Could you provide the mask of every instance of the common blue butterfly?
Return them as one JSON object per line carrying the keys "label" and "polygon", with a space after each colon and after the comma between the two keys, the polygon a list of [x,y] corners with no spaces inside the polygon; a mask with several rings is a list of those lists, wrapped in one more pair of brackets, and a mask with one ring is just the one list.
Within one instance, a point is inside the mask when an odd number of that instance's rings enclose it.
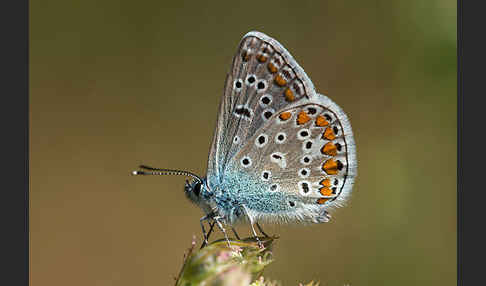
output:
{"label": "common blue butterfly", "polygon": [[[323,223],[330,220],[328,210],[334,207],[342,206],[350,194],[357,172],[356,148],[350,123],[344,111],[327,96],[317,93],[311,80],[286,49],[274,39],[260,32],[251,31],[242,38],[227,76],[209,157],[206,177],[202,178],[190,172],[141,166],[139,171],[133,171],[133,175],[184,175],[192,177],[192,181],[185,181],[185,195],[202,209],[206,215],[200,219],[205,244],[215,222],[229,241],[224,226],[247,220],[254,235],[258,239],[254,225],[265,235],[258,222],[285,223]],[[203,224],[206,220],[210,222],[211,230],[207,234]]]}

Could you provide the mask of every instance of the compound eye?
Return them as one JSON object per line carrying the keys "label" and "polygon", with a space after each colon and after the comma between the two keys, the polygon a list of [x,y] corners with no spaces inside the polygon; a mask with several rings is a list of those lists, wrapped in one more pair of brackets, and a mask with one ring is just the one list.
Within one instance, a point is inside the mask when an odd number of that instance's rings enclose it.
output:
{"label": "compound eye", "polygon": [[194,186],[193,191],[196,196],[199,196],[201,189],[201,183],[198,183]]}

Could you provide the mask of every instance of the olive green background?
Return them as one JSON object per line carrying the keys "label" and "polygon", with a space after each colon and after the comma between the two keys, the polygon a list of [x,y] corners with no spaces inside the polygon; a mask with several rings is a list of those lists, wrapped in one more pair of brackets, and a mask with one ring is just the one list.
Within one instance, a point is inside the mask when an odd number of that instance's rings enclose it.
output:
{"label": "olive green background", "polygon": [[[329,90],[329,94],[349,115],[357,143],[358,175],[352,196],[347,206],[333,212],[331,223],[306,226],[295,225],[265,226],[267,232],[279,234],[274,253],[276,261],[268,267],[265,275],[289,285],[316,279],[323,285],[456,285],[456,1],[248,1],[74,1],[47,0],[30,2],[30,175],[30,285],[171,285],[194,234],[200,243],[199,219],[203,213],[184,197],[182,177],[135,177],[128,175],[139,164],[186,169],[204,175],[210,144],[226,73],[241,37],[250,30],[259,30],[277,39],[289,50],[311,78],[318,91]],[[242,235],[250,234],[247,225],[237,228]]]}

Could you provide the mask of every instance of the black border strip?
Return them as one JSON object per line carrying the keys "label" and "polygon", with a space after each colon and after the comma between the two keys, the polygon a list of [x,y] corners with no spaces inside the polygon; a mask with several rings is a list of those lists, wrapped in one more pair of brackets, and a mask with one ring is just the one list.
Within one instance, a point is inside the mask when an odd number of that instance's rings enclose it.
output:
{"label": "black border strip", "polygon": [[457,49],[458,63],[457,72],[458,98],[457,103],[458,107],[457,114],[458,142],[457,156],[458,164],[457,181],[458,185],[457,206],[457,256],[458,260],[457,269],[458,285],[484,285],[484,257],[486,236],[484,232],[484,211],[486,201],[485,197],[484,182],[486,168],[484,167],[486,158],[483,135],[485,121],[484,117],[485,113],[484,95],[485,91],[484,68],[486,64],[484,33],[485,21],[484,10],[480,1],[459,1],[457,7],[457,30],[458,44]]}
{"label": "black border strip", "polygon": [[463,266],[462,262],[463,260],[462,253],[463,255],[462,245],[463,235],[462,212],[462,160],[463,156],[462,151],[463,125],[462,127],[463,119],[463,87],[462,56],[463,52],[462,45],[462,1],[458,0],[457,5],[457,91],[458,95],[457,102],[457,136],[458,134],[457,143],[457,263],[457,285],[462,285],[461,281],[463,280]]}
{"label": "black border strip", "polygon": [[28,0],[12,0],[10,1],[2,1],[0,5],[0,27],[1,43],[0,48],[2,76],[0,82],[2,98],[0,116],[0,120],[2,127],[1,137],[2,147],[2,188],[0,195],[1,238],[2,242],[1,256],[5,266],[1,272],[0,285],[29,285],[29,168],[29,109],[28,105],[29,87],[29,71],[28,67],[29,47],[29,19]]}

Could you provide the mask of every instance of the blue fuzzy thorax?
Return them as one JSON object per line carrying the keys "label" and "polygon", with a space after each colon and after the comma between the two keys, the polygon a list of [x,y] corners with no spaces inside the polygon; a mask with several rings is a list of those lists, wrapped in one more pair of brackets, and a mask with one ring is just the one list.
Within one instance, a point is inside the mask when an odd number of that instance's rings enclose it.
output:
{"label": "blue fuzzy thorax", "polygon": [[241,219],[244,214],[243,204],[249,210],[256,212],[268,214],[275,214],[285,212],[290,210],[288,200],[293,197],[279,191],[269,191],[270,184],[262,181],[243,172],[228,170],[225,173],[223,180],[209,180],[207,183],[210,189],[204,188],[202,196],[207,203],[215,206],[219,213],[224,217],[231,222]]}

